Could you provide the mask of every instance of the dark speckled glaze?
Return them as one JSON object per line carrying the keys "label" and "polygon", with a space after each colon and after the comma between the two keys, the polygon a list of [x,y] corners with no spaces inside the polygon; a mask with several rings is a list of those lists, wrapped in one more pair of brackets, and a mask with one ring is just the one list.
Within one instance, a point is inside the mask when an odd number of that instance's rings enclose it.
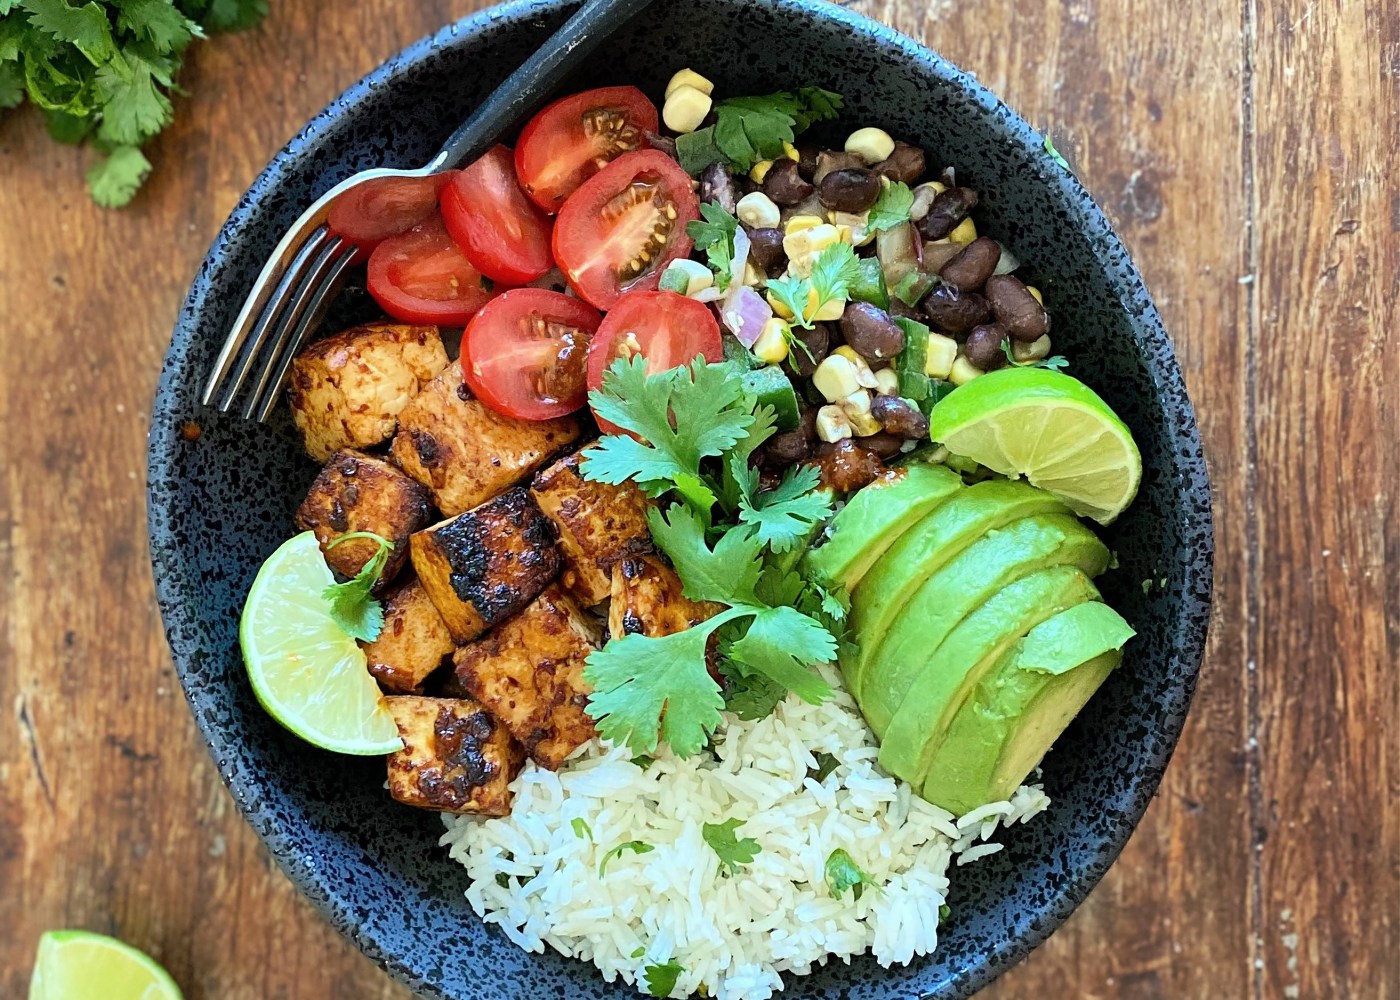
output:
{"label": "dark speckled glaze", "polygon": [[[1044,154],[1040,135],[967,75],[904,37],[837,6],[804,0],[692,0],[657,3],[593,64],[579,85],[634,82],[657,94],[671,70],[694,64],[731,95],[818,83],[847,95],[846,125],[876,124],[928,147],[932,164],[956,164],[960,180],[980,191],[979,226],[1012,246],[1047,296],[1054,317],[1056,350],[1119,411],[1142,447],[1146,473],[1140,498],[1107,536],[1121,564],[1101,581],[1107,597],[1139,631],[1127,659],[1047,758],[1044,782],[1055,803],[1047,815],[1006,835],[1006,851],[953,873],[952,916],[935,957],[885,972],[868,957],[790,982],[788,995],[825,998],[967,997],[1031,950],[1066,918],[1116,858],[1155,790],[1184,722],[1201,657],[1209,612],[1212,551],[1210,492],[1195,421],[1167,335],[1129,256],[1084,188]],[[149,452],[149,531],[158,592],[170,645],[193,712],[236,802],[293,882],[377,963],[426,996],[456,999],[634,996],[622,985],[607,985],[589,964],[524,953],[481,923],[464,903],[465,872],[437,847],[440,819],[387,801],[382,762],[320,753],[283,731],[258,708],[239,661],[236,631],[242,599],[261,560],[292,532],[292,513],[314,474],[284,413],[265,428],[218,415],[197,403],[202,380],[256,271],[300,208],[339,180],[364,167],[423,163],[461,118],[576,6],[561,0],[531,0],[504,5],[453,25],[403,51],[340,97],[287,145],[241,199],[199,270],[174,332],[155,403]],[[370,310],[352,291],[338,307],[344,319]],[[202,428],[196,440],[180,433],[187,421]],[[762,49],[739,48],[740,39],[763,39]]]}

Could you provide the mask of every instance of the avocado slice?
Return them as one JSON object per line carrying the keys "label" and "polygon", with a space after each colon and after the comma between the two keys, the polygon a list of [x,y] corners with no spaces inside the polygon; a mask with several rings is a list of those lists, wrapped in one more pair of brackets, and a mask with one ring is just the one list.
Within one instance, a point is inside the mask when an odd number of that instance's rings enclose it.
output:
{"label": "avocado slice", "polygon": [[944,466],[926,464],[907,467],[900,475],[881,479],[857,492],[832,520],[824,543],[808,552],[804,564],[806,576],[826,586],[839,586],[852,593],[873,564],[909,527],[962,489],[962,479]]}
{"label": "avocado slice", "polygon": [[1067,514],[1068,508],[1047,493],[1020,481],[990,480],[962,489],[911,527],[871,567],[865,575],[860,590],[853,594],[850,629],[858,644],[840,659],[848,687],[859,703],[863,697],[863,684],[876,643],[871,641],[885,635],[907,603],[930,576],[986,533],[1018,520],[1039,514]]}
{"label": "avocado slice", "polygon": [[1001,657],[1034,627],[1066,609],[1100,597],[1091,580],[1077,566],[1059,566],[1039,571],[1007,586],[960,623],[937,649],[931,652],[889,724],[881,744],[878,761],[885,770],[921,789],[930,763],[942,745],[949,726],[976,686]]}
{"label": "avocado slice", "polygon": [[1015,521],[976,540],[935,573],[916,592],[887,631],[861,637],[870,646],[861,680],[861,709],[875,733],[882,737],[905,695],[931,655],[961,621],[1011,583],[1040,570],[1062,565],[1076,566],[1092,578],[1105,570],[1111,556],[1106,546],[1071,514],[1041,514]]}
{"label": "avocado slice", "polygon": [[1088,602],[1069,609],[1035,627],[979,682],[971,698],[957,714],[933,759],[921,790],[925,799],[960,816],[986,803],[1004,800],[1023,782],[1058,737],[1121,660],[1121,648],[1135,633],[1129,624],[1104,603]]}

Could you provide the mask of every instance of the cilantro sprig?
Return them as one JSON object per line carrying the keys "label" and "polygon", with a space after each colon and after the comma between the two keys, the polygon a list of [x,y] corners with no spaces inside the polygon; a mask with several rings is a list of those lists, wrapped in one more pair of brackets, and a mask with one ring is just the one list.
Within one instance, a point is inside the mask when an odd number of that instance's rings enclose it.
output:
{"label": "cilantro sprig", "polygon": [[715,853],[719,859],[721,871],[731,876],[735,875],[743,865],[751,864],[761,851],[761,847],[758,841],[752,838],[742,838],[737,835],[737,829],[744,821],[735,817],[718,824],[702,824],[702,837]]}
{"label": "cilantro sprig", "polygon": [[862,280],[861,263],[850,244],[842,242],[832,245],[821,252],[813,264],[808,278],[790,278],[770,280],[767,291],[793,313],[792,325],[810,329],[823,308],[833,301],[846,301],[850,299],[852,285]]}
{"label": "cilantro sprig", "polygon": [[647,995],[654,997],[668,997],[674,991],[680,976],[684,971],[683,967],[673,959],[665,963],[648,965],[644,968],[642,977]]}
{"label": "cilantro sprig", "polygon": [[343,534],[327,545],[327,551],[350,540],[372,540],[378,543],[379,548],[354,577],[348,581],[333,583],[324,588],[321,597],[328,602],[330,614],[335,623],[353,638],[369,643],[378,638],[383,626],[384,616],[382,604],[371,596],[373,588],[378,582],[394,547],[392,542],[374,533],[362,531]]}
{"label": "cilantro sprig", "polygon": [[1001,343],[1001,350],[1013,367],[1043,368],[1054,371],[1062,371],[1070,365],[1068,359],[1060,355],[1051,356],[1037,361],[1023,362],[1016,360],[1010,338],[1005,338]]}
{"label": "cilantro sprig", "polygon": [[870,210],[866,225],[869,232],[877,232],[895,228],[910,221],[914,200],[913,192],[906,183],[896,181],[884,186]]}
{"label": "cilantro sprig", "polygon": [[683,757],[699,750],[718,726],[726,704],[720,686],[709,674],[707,656],[715,638],[725,674],[751,693],[745,712],[769,711],[789,691],[814,704],[830,695],[830,687],[812,668],[835,657],[836,638],[820,615],[823,599],[792,573],[789,558],[779,567],[774,553],[789,553],[831,514],[831,497],[811,470],[791,471],[775,489],[764,489],[749,463],[752,455],[776,430],[773,411],[745,395],[730,366],[697,360],[691,367],[648,375],[643,357],[616,360],[590,399],[597,415],[631,433],[605,436],[585,457],[580,470],[586,479],[615,484],[634,481],[652,498],[674,498],[667,508],[648,511],[654,544],[671,559],[689,600],[719,603],[723,610],[695,627],[662,638],[634,634],[613,640],[589,657],[584,676],[594,689],[589,708],[603,737],[627,744],[634,753],[650,754],[662,740]]}
{"label": "cilantro sprig", "polygon": [[824,873],[828,889],[833,897],[839,899],[848,889],[852,891],[853,900],[859,901],[866,886],[878,888],[878,883],[859,867],[851,856],[846,850],[838,848],[831,853],[826,861]]}
{"label": "cilantro sprig", "polygon": [[700,205],[702,219],[687,223],[687,233],[694,242],[695,248],[706,253],[709,266],[715,272],[715,286],[721,291],[726,290],[732,278],[731,272],[734,250],[734,241],[739,225],[738,219],[729,213],[715,201]]}
{"label": "cilantro sprig", "polygon": [[79,4],[66,0],[0,0],[0,109],[17,107],[27,99],[43,111],[52,138],[65,143],[88,142],[102,157],[87,174],[90,193],[97,203],[113,208],[129,202],[152,167],[140,147],[171,122],[176,79],[187,46],[213,32],[250,27],[267,13],[267,0],[94,0]]}
{"label": "cilantro sprig", "polygon": [[677,138],[677,151],[682,167],[694,176],[714,162],[726,162],[736,171],[747,172],[759,161],[776,158],[784,154],[784,143],[790,143],[814,123],[836,118],[844,104],[841,95],[816,87],[805,87],[793,92],[779,92],[762,96],[732,98],[721,101],[715,106],[716,124]]}

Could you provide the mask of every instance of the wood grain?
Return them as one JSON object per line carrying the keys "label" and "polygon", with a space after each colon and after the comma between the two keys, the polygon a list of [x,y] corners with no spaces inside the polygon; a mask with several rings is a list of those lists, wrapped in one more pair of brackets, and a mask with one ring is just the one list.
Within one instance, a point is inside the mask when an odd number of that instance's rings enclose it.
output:
{"label": "wood grain", "polygon": [[[1056,140],[1133,249],[1172,331],[1202,423],[1217,490],[1217,615],[1196,705],[1163,789],[1121,860],[1077,914],[1044,947],[988,991],[989,998],[1400,999],[1400,509],[1400,312],[1400,208],[1392,180],[1400,166],[1400,9],[1394,0],[1204,0],[1189,4],[1071,0],[1052,5],[946,0],[856,0],[850,5],[922,39],[977,75]],[[176,125],[151,150],[158,172],[129,211],[96,210],[82,191],[83,154],[50,144],[32,113],[0,123],[0,418],[9,444],[0,485],[0,929],[0,997],[23,996],[35,939],[44,928],[75,925],[115,933],[165,962],[193,1000],[405,1000],[409,996],[329,930],[275,869],[218,781],[180,695],[160,633],[145,553],[143,474],[146,414],[179,300],[214,232],[256,171],[303,122],[345,86],[411,39],[484,5],[480,0],[277,3],[263,28],[195,48]]]}

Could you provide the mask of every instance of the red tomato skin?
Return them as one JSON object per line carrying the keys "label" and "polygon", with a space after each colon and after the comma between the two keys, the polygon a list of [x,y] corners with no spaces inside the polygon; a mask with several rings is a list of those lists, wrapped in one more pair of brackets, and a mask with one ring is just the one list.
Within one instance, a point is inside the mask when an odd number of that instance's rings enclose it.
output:
{"label": "red tomato skin", "polygon": [[[643,150],[621,156],[580,186],[565,203],[556,220],[553,237],[554,259],[578,295],[599,309],[608,310],[625,294],[657,289],[662,271],[670,261],[689,255],[694,243],[686,231],[687,223],[699,218],[699,203],[690,179],[673,159],[659,150]],[[650,270],[624,287],[617,280],[615,264],[597,260],[589,254],[597,252],[607,236],[596,231],[602,207],[636,178],[644,174],[659,175],[678,214],[666,249],[649,266]]]}
{"label": "red tomato skin", "polygon": [[[482,277],[451,239],[440,217],[434,215],[408,231],[380,242],[370,254],[367,269],[367,289],[383,310],[394,319],[408,323],[454,327],[464,326],[494,294],[482,287]],[[412,277],[412,265],[415,261],[422,268],[436,268],[440,274],[457,279],[457,298],[434,299],[415,295],[402,287],[402,278]]]}
{"label": "red tomato skin", "polygon": [[564,322],[593,336],[603,319],[602,315],[585,303],[571,296],[545,289],[521,288],[507,291],[496,297],[474,315],[462,338],[461,366],[464,380],[474,395],[495,412],[515,419],[539,421],[557,418],[578,411],[586,404],[586,388],[582,387],[576,396],[567,400],[545,401],[511,390],[512,386],[493,377],[488,368],[491,357],[500,355],[512,328],[522,319],[532,314],[541,315]]}
{"label": "red tomato skin", "polygon": [[[522,189],[543,210],[552,214],[558,212],[566,198],[601,168],[596,165],[597,147],[583,132],[582,117],[588,111],[606,108],[622,112],[628,124],[641,133],[638,149],[648,148],[646,133],[656,133],[659,128],[659,116],[655,105],[635,86],[621,86],[595,89],[559,98],[537,113],[524,128],[515,149],[516,170]],[[581,160],[562,180],[543,176],[561,155]]]}
{"label": "red tomato skin", "polygon": [[368,252],[385,239],[405,232],[424,221],[436,212],[441,190],[458,174],[455,169],[422,178],[385,177],[367,181],[337,197],[331,206],[326,222],[328,230]]}
{"label": "red tomato skin", "polygon": [[553,267],[550,218],[528,199],[517,183],[512,151],[499,144],[463,170],[441,192],[441,207],[444,220],[454,240],[481,273],[495,281],[511,286],[524,285],[539,278]]}

